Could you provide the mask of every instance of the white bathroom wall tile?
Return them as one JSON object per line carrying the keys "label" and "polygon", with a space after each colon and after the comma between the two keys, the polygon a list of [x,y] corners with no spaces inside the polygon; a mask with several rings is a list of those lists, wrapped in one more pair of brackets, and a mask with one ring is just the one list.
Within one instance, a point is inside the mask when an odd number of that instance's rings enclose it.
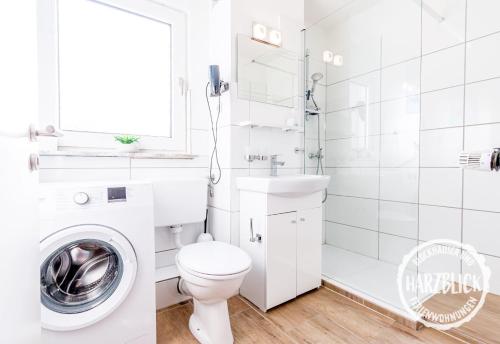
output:
{"label": "white bathroom wall tile", "polygon": [[419,131],[420,103],[420,96],[411,96],[400,99],[383,102],[381,104],[381,134],[394,134],[406,132],[414,133]]}
{"label": "white bathroom wall tile", "polygon": [[401,264],[403,257],[411,251],[417,244],[416,240],[399,237],[391,235],[384,234],[380,234],[380,260],[395,264]]}
{"label": "white bathroom wall tile", "polygon": [[[327,202],[327,211],[326,220],[347,225],[359,227],[368,229],[377,230],[378,224],[378,200],[365,199],[352,197],[345,197],[329,195]],[[363,217],[359,215],[363,213]]]}
{"label": "white bathroom wall tile", "polygon": [[380,130],[380,103],[348,109],[330,113],[326,115],[326,139],[335,139],[375,135],[379,134]]}
{"label": "white bathroom wall tile", "polygon": [[132,180],[159,180],[163,179],[172,178],[195,177],[206,178],[208,184],[208,170],[206,167],[200,168],[181,167],[177,168],[148,168],[132,168],[130,171],[130,176]]}
{"label": "white bathroom wall tile", "polygon": [[436,205],[454,207],[461,207],[462,203],[462,170],[458,168],[420,168],[420,203],[430,205]]}
{"label": "white bathroom wall tile", "polygon": [[437,13],[445,17],[444,22],[439,20],[427,10],[422,11],[423,16],[422,21],[422,49],[424,54],[452,46],[461,43],[465,42],[465,24],[466,0],[423,0],[423,5],[430,8]]}
{"label": "white bathroom wall tile", "polygon": [[[421,262],[418,269],[419,273],[436,274],[442,273],[444,272],[449,273],[453,273],[457,275],[461,272],[461,257],[456,255],[443,255],[435,255],[430,259],[426,259]],[[451,246],[449,246],[434,244],[428,246],[428,250],[442,250],[447,248]],[[436,279],[441,277],[434,277],[433,283],[438,281]]]}
{"label": "white bathroom wall tile", "polygon": [[418,168],[380,168],[380,199],[385,200],[405,202],[416,203],[418,200]]}
{"label": "white bathroom wall tile", "polygon": [[488,256],[486,256],[486,265],[491,269],[492,273],[490,281],[490,292],[496,295],[500,295],[500,258]]}
{"label": "white bathroom wall tile", "polygon": [[380,71],[375,71],[349,80],[330,85],[327,88],[327,106],[326,111],[331,112],[349,108],[362,106],[378,102],[380,99]]}
{"label": "white bathroom wall tile", "polygon": [[319,121],[319,137],[324,140],[325,136],[325,128],[326,122],[325,124],[326,118],[325,120],[326,115],[322,113],[314,116],[308,116],[304,122],[305,132],[305,139],[318,139],[318,119]]}
{"label": "white bathroom wall tile", "polygon": [[[353,23],[349,23],[350,28],[349,32],[338,33],[345,36],[341,37],[345,43],[339,46],[339,37],[329,37],[330,43],[335,45],[329,48],[344,57],[344,65],[340,68],[331,64],[327,64],[328,83],[330,84],[344,80],[370,72],[380,68],[381,45],[380,32],[368,32],[362,29],[359,31],[353,27]],[[356,35],[356,39],[347,39],[352,35]]]}
{"label": "white bathroom wall tile", "polygon": [[208,169],[208,158],[205,154],[204,156],[199,156],[189,159],[165,159],[143,158],[130,158],[130,164],[131,168],[204,168]]}
{"label": "white bathroom wall tile", "polygon": [[381,99],[384,101],[419,94],[420,90],[420,59],[415,59],[392,66],[383,69],[381,77],[382,81]]}
{"label": "white bathroom wall tile", "polygon": [[455,87],[446,89],[423,94],[421,96],[421,129],[431,129],[448,127],[459,126],[463,125],[464,86]]}
{"label": "white bathroom wall tile", "polygon": [[463,130],[460,126],[459,128],[453,128],[424,131],[420,133],[420,167],[458,167],[458,156],[462,150],[463,140]]}
{"label": "white bathroom wall tile", "polygon": [[[492,256],[482,255],[485,259],[486,266],[490,268],[492,274],[491,275],[489,285],[490,283],[490,288],[489,292],[496,295],[500,295],[500,258],[494,257]],[[466,274],[470,274],[473,276],[480,276],[481,272],[479,272],[476,263],[472,266],[463,261],[462,265],[463,273]]]}
{"label": "white bathroom wall tile", "polygon": [[221,178],[218,184],[213,186],[213,197],[209,197],[209,205],[213,207],[225,210],[235,211],[239,211],[239,192],[236,186],[237,178],[247,176],[249,175],[249,169],[223,169]]}
{"label": "white bathroom wall tile", "polygon": [[327,167],[377,167],[379,164],[379,136],[369,136],[365,137],[336,140],[328,140],[326,143],[326,161]]}
{"label": "white bathroom wall tile", "polygon": [[500,65],[498,62],[500,59],[500,33],[478,39],[467,44],[467,82],[473,82],[492,78],[496,77],[500,77]]}
{"label": "white bathroom wall tile", "polygon": [[378,233],[373,231],[357,228],[329,222],[326,222],[326,237],[325,239],[327,244],[331,245],[351,251],[356,252],[369,257],[377,258],[378,254]]}
{"label": "white bathroom wall tile", "polygon": [[495,124],[490,124],[467,127],[465,129],[465,151],[473,151],[477,150],[481,151],[496,147],[500,147],[500,123]]}
{"label": "white bathroom wall tile", "polygon": [[[229,115],[230,119],[229,119],[222,123],[226,125],[234,124],[238,124],[243,121],[247,121],[251,120],[250,115],[250,101],[245,99],[239,98],[236,92],[230,92],[231,100]],[[231,83],[231,87],[233,87],[233,90],[237,90],[237,82]]]}
{"label": "white bathroom wall tile", "polygon": [[191,153],[195,155],[208,155],[209,153],[208,142],[209,144],[209,132],[205,130],[192,130],[191,133]]}
{"label": "white bathroom wall tile", "polygon": [[129,180],[130,176],[130,169],[120,168],[114,169],[41,169],[39,172],[39,180],[41,183],[50,182],[76,182],[99,181],[104,181],[108,180],[113,181],[122,181]]}
{"label": "white bathroom wall tile", "polygon": [[387,0],[383,0],[383,15],[381,23],[383,28],[382,47],[382,65],[385,66],[397,63],[419,56],[421,49],[421,12],[413,1]]}
{"label": "white bathroom wall tile", "polygon": [[498,19],[498,13],[500,13],[500,2],[496,0],[474,0],[472,1],[468,1],[467,8],[467,38],[468,40],[487,35],[500,30],[500,23]]}
{"label": "white bathroom wall tile", "polygon": [[418,225],[418,205],[405,203],[380,201],[380,232],[386,233],[413,239],[417,239]]}
{"label": "white bathroom wall tile", "polygon": [[239,247],[240,245],[240,212],[232,212],[230,216],[231,216],[231,227],[230,242],[231,244]]}
{"label": "white bathroom wall tile", "polygon": [[483,81],[467,85],[466,88],[465,124],[467,125],[489,123],[496,122],[500,122],[500,79],[491,79],[493,80]]}
{"label": "white bathroom wall tile", "polygon": [[[221,163],[222,166],[228,168],[245,168],[249,166],[247,161],[244,158],[245,154],[247,154],[247,149],[249,146],[250,134],[250,130],[253,130],[246,127],[233,126],[229,127],[228,126],[230,134],[230,142],[225,142],[221,140],[220,144],[218,143],[219,152],[223,153],[219,156],[222,156]],[[227,135],[227,131],[223,134]]]}
{"label": "white bathroom wall tile", "polygon": [[463,239],[464,243],[472,245],[478,252],[499,257],[500,257],[500,232],[498,224],[500,223],[500,213],[496,213],[481,211],[464,210],[463,219]]}
{"label": "white bathroom wall tile", "polygon": [[208,209],[208,228],[209,232],[214,236],[214,240],[229,243],[231,242],[231,212],[210,207]]}
{"label": "white bathroom wall tile", "polygon": [[418,167],[419,157],[419,138],[418,131],[413,132],[409,132],[391,135],[381,135],[380,164],[381,167]]}
{"label": "white bathroom wall tile", "polygon": [[500,193],[493,191],[496,190],[500,190],[500,175],[497,173],[486,173],[482,171],[472,170],[464,170],[464,208],[489,211],[500,212]]}
{"label": "white bathroom wall tile", "polygon": [[42,155],[40,158],[40,169],[70,169],[77,168],[83,169],[88,168],[101,169],[130,168],[130,158],[126,157],[93,157],[71,156],[47,156]]}
{"label": "white bathroom wall tile", "polygon": [[[284,167],[289,168],[301,168],[303,165],[303,155],[295,153],[295,148],[302,148],[304,141],[303,134],[294,132],[284,132],[280,129],[268,128],[254,128],[250,130],[250,140],[249,151],[250,154],[264,155],[265,156],[278,155],[280,161],[286,162]],[[250,168],[268,168],[270,165],[270,159],[262,161],[257,160],[250,163]],[[244,155],[248,153],[243,153]]]}
{"label": "white bathroom wall tile", "polygon": [[420,205],[419,210],[419,240],[423,241],[427,241],[439,239],[443,239],[454,240],[460,242],[461,240],[461,235],[462,209],[454,208]]}
{"label": "white bathroom wall tile", "polygon": [[349,196],[372,198],[378,198],[379,186],[379,172],[378,168],[328,168],[327,173],[332,177],[327,191],[331,194]]}
{"label": "white bathroom wall tile", "polygon": [[422,57],[422,92],[426,92],[464,84],[464,70],[465,50],[463,45],[459,45],[454,47],[442,50]]}

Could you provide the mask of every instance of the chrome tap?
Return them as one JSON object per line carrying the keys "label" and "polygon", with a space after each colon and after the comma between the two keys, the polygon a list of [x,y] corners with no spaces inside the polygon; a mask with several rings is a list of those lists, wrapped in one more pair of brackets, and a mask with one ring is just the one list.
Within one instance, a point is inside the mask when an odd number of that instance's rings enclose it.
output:
{"label": "chrome tap", "polygon": [[271,155],[271,176],[277,176],[277,166],[284,166],[286,162],[282,161],[278,161],[277,159],[278,155]]}

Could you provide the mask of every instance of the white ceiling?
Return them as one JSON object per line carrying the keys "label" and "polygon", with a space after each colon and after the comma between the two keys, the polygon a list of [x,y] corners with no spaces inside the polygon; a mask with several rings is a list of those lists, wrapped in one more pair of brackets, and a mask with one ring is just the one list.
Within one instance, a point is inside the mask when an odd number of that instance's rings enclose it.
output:
{"label": "white ceiling", "polygon": [[334,12],[344,7],[350,3],[356,0],[305,0],[305,20],[306,28],[318,22],[322,19],[328,16]]}

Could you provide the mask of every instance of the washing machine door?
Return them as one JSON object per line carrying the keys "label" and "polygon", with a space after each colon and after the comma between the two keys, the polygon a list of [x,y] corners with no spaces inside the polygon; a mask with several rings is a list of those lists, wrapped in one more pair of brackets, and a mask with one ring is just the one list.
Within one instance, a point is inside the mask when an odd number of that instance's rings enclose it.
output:
{"label": "washing machine door", "polygon": [[41,243],[40,288],[41,288],[41,318],[43,327],[50,330],[61,331],[67,331],[79,329],[93,324],[101,320],[113,312],[126,298],[132,288],[137,270],[137,259],[133,247],[126,237],[113,228],[97,225],[80,225],[60,230],[46,238]]}

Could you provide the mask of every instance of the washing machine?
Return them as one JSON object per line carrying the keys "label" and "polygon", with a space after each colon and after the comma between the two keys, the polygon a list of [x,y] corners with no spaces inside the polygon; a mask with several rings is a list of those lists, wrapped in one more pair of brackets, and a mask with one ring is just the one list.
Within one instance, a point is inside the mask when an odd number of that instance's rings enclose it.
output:
{"label": "washing machine", "polygon": [[147,182],[104,183],[49,183],[40,185],[40,207],[41,229],[40,252],[40,273],[42,344],[78,344],[99,343],[120,344],[152,344],[156,342],[154,229],[152,185]]}

